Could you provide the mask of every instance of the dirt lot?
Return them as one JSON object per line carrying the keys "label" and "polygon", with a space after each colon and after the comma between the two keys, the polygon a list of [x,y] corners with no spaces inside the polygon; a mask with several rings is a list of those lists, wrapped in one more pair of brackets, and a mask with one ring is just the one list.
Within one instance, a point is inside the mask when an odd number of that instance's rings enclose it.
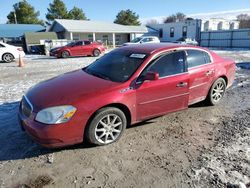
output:
{"label": "dirt lot", "polygon": [[[246,69],[237,69],[237,77],[234,85],[227,93],[222,102],[218,106],[210,107],[199,104],[191,106],[186,110],[141,123],[127,129],[119,142],[103,147],[94,147],[84,144],[62,149],[50,150],[41,147],[34,142],[20,130],[17,120],[17,113],[19,101],[28,88],[41,81],[72,70],[78,69],[94,61],[92,57],[63,59],[53,59],[40,56],[32,56],[25,58],[26,66],[22,68],[18,68],[16,63],[0,63],[0,187],[88,187],[177,187],[233,187],[233,185],[246,184],[250,182],[250,71]],[[217,51],[223,56],[234,58],[238,62],[250,62],[250,51]]]}

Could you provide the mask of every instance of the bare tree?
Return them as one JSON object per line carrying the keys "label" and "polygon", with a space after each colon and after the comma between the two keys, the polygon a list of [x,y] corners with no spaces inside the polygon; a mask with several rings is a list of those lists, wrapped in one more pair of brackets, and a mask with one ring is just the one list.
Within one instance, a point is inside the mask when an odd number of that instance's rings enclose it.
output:
{"label": "bare tree", "polygon": [[242,29],[246,28],[250,28],[250,16],[247,14],[241,14],[237,16],[237,21],[241,22],[239,24],[239,28]]}
{"label": "bare tree", "polygon": [[146,25],[155,25],[160,23],[155,19],[150,19],[152,20],[148,20],[146,23]]}
{"label": "bare tree", "polygon": [[164,19],[164,23],[168,23],[175,22],[185,21],[186,19],[186,15],[180,12],[175,13],[177,14],[173,14],[169,16]]}

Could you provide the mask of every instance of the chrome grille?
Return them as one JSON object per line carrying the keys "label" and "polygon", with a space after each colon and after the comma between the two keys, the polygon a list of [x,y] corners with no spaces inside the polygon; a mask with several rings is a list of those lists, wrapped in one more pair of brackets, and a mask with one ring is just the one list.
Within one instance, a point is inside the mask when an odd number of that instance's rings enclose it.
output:
{"label": "chrome grille", "polygon": [[32,104],[30,102],[27,98],[26,96],[23,96],[21,103],[21,110],[23,115],[27,117],[31,117],[30,116],[33,110]]}

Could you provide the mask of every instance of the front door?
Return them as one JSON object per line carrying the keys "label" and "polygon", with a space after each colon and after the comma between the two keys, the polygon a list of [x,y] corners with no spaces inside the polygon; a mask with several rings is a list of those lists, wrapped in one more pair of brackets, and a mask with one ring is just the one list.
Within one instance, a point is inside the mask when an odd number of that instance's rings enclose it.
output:
{"label": "front door", "polygon": [[148,71],[155,72],[159,73],[160,79],[153,81],[145,81],[137,84],[136,98],[137,102],[137,120],[141,120],[171,112],[187,108],[188,104],[189,90],[189,75],[186,70],[185,55],[185,51],[180,51],[167,54],[161,56],[155,60],[145,69],[140,77],[143,77]]}
{"label": "front door", "polygon": [[77,41],[73,47],[71,47],[70,51],[71,49],[71,55],[74,56],[78,56],[82,55],[82,51],[83,41],[78,41],[78,43]]}

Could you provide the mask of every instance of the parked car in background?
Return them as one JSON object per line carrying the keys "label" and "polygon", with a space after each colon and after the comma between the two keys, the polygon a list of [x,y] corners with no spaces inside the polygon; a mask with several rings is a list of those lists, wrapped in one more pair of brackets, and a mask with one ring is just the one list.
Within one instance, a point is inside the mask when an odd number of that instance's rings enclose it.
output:
{"label": "parked car in background", "polygon": [[105,52],[105,48],[103,45],[103,44],[96,42],[91,42],[87,40],[83,40],[85,41],[80,41],[72,42],[68,44],[65,46],[54,48],[50,50],[50,56],[54,56],[58,58],[66,58],[72,56],[94,56],[96,57]]}
{"label": "parked car in background", "polygon": [[13,61],[15,59],[20,57],[24,57],[25,55],[25,54],[22,47],[18,47],[14,46],[1,42],[0,43],[0,58],[1,58],[0,60],[8,63]]}
{"label": "parked car in background", "polygon": [[215,105],[219,103],[223,97],[227,88],[231,86],[233,82],[235,74],[235,62],[231,60],[223,58],[213,52],[203,48],[176,44],[159,43],[161,44],[145,44],[121,47],[114,50],[103,56],[85,68],[61,75],[46,81],[44,81],[33,87],[24,95],[20,104],[19,114],[19,118],[22,128],[36,141],[42,145],[48,147],[57,147],[79,143],[85,140],[96,145],[104,145],[112,143],[118,140],[123,133],[126,127],[141,121],[172,112],[185,109],[190,105],[204,100],[210,105]]}
{"label": "parked car in background", "polygon": [[188,45],[192,45],[197,46],[198,44],[198,42],[194,39],[182,37],[183,38],[178,39],[175,43],[184,44]]}
{"label": "parked car in background", "polygon": [[160,41],[158,37],[154,36],[145,36],[143,37],[138,37],[134,39],[130,42],[124,43],[123,46],[131,45],[135,44],[150,43],[160,43]]}

